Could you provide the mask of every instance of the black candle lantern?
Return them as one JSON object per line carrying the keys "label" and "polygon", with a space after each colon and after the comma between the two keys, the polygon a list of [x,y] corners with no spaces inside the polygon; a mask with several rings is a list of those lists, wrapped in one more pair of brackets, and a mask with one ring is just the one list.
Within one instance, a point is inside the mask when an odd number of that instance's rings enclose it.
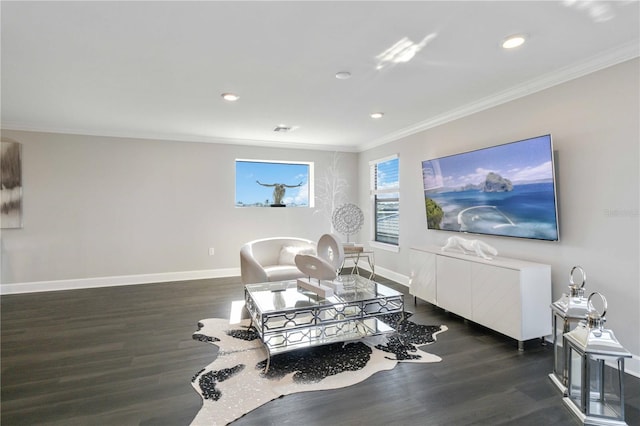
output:
{"label": "black candle lantern", "polygon": [[[627,425],[624,419],[624,358],[631,358],[631,353],[621,346],[615,337],[613,331],[604,328],[607,305],[606,299],[599,293],[594,292],[589,296],[587,304],[589,309],[589,313],[586,320],[579,323],[577,327],[564,335],[564,345],[567,351],[568,371],[567,396],[563,398],[564,402],[583,423],[591,425]],[[593,306],[591,300],[597,294],[603,302],[603,312],[599,314]]]}
{"label": "black candle lantern", "polygon": [[[565,294],[551,305],[553,326],[554,333],[553,337],[554,357],[554,364],[553,371],[549,376],[553,383],[564,393],[566,392],[568,376],[567,361],[567,354],[563,341],[563,335],[577,326],[580,321],[586,319],[588,313],[587,302],[584,286],[586,282],[586,275],[583,269],[579,266],[574,266],[570,272],[570,278],[569,293]],[[574,280],[579,275],[579,279]]]}

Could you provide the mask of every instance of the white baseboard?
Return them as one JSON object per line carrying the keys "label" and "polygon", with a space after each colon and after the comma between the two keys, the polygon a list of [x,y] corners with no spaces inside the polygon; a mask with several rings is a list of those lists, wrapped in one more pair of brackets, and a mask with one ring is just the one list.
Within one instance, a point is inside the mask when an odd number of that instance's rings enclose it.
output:
{"label": "white baseboard", "polygon": [[375,267],[376,274],[403,285],[409,288],[409,277],[388,269],[380,267]]}
{"label": "white baseboard", "polygon": [[153,283],[160,282],[182,281],[225,277],[240,276],[240,268],[228,268],[223,269],[161,273],[131,275],[125,276],[119,276],[101,277],[46,281],[16,283],[0,285],[0,295],[53,291],[118,286]]}
{"label": "white baseboard", "polygon": [[629,362],[625,362],[625,372],[638,378],[640,378],[640,356],[633,354],[632,353],[632,358],[627,361]]}
{"label": "white baseboard", "polygon": [[[376,276],[381,276],[390,280],[394,281],[407,287],[409,287],[409,277],[406,276],[385,268],[377,266],[375,266],[375,272]],[[371,272],[371,268],[364,262],[359,264],[357,268],[365,270],[368,272]],[[366,274],[361,274],[365,277],[369,276]],[[348,266],[351,267],[351,265]]]}

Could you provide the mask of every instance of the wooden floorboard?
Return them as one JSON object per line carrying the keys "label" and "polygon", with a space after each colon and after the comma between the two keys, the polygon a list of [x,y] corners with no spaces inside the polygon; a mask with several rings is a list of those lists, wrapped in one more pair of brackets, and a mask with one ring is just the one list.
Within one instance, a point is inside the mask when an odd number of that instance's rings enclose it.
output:
{"label": "wooden floorboard", "polygon": [[[216,347],[191,339],[200,318],[229,317],[231,302],[244,298],[239,277],[1,296],[1,421],[2,426],[45,425],[188,425],[203,404],[189,382],[192,376],[216,358]],[[412,320],[422,324],[445,324],[448,328],[427,351],[442,357],[442,362],[429,364],[401,363],[394,370],[377,373],[366,381],[347,388],[290,395],[270,402],[239,419],[235,425],[580,425],[562,403],[561,396],[547,377],[552,367],[552,348],[537,340],[527,342],[525,352],[517,352],[517,342],[420,301],[414,306],[413,298],[407,296],[407,309],[414,313]],[[640,425],[640,380],[626,375],[627,424]],[[405,293],[406,287],[380,279]]]}

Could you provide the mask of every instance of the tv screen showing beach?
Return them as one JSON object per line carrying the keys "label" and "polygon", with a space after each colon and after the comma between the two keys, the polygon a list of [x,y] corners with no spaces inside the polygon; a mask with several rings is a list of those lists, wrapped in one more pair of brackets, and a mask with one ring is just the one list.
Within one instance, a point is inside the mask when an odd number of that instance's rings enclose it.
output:
{"label": "tv screen showing beach", "polygon": [[446,157],[422,161],[422,169],[428,229],[474,233],[557,241],[559,236],[558,231],[554,175],[553,150],[551,134],[515,142]]}

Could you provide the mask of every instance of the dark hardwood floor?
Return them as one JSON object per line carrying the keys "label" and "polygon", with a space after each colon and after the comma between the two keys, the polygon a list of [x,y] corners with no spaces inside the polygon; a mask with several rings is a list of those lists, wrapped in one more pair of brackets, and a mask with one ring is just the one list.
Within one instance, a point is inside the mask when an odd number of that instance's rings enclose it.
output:
{"label": "dark hardwood floor", "polygon": [[[239,278],[219,279],[1,296],[1,425],[188,425],[201,407],[201,399],[189,383],[192,376],[216,357],[216,347],[191,339],[198,320],[211,317],[229,317],[231,300],[242,300],[243,292]],[[444,324],[449,328],[427,350],[442,357],[443,362],[430,364],[401,363],[392,371],[382,372],[355,386],[334,390],[290,395],[273,401],[251,412],[233,424],[242,425],[580,425],[562,402],[561,395],[547,377],[552,367],[552,348],[537,341],[528,341],[524,352],[518,352],[516,342],[420,301],[414,306],[413,297],[407,297],[407,309],[415,313],[412,320],[424,324]],[[626,375],[627,424],[640,425],[640,380]],[[406,292],[405,286],[389,284]]]}

